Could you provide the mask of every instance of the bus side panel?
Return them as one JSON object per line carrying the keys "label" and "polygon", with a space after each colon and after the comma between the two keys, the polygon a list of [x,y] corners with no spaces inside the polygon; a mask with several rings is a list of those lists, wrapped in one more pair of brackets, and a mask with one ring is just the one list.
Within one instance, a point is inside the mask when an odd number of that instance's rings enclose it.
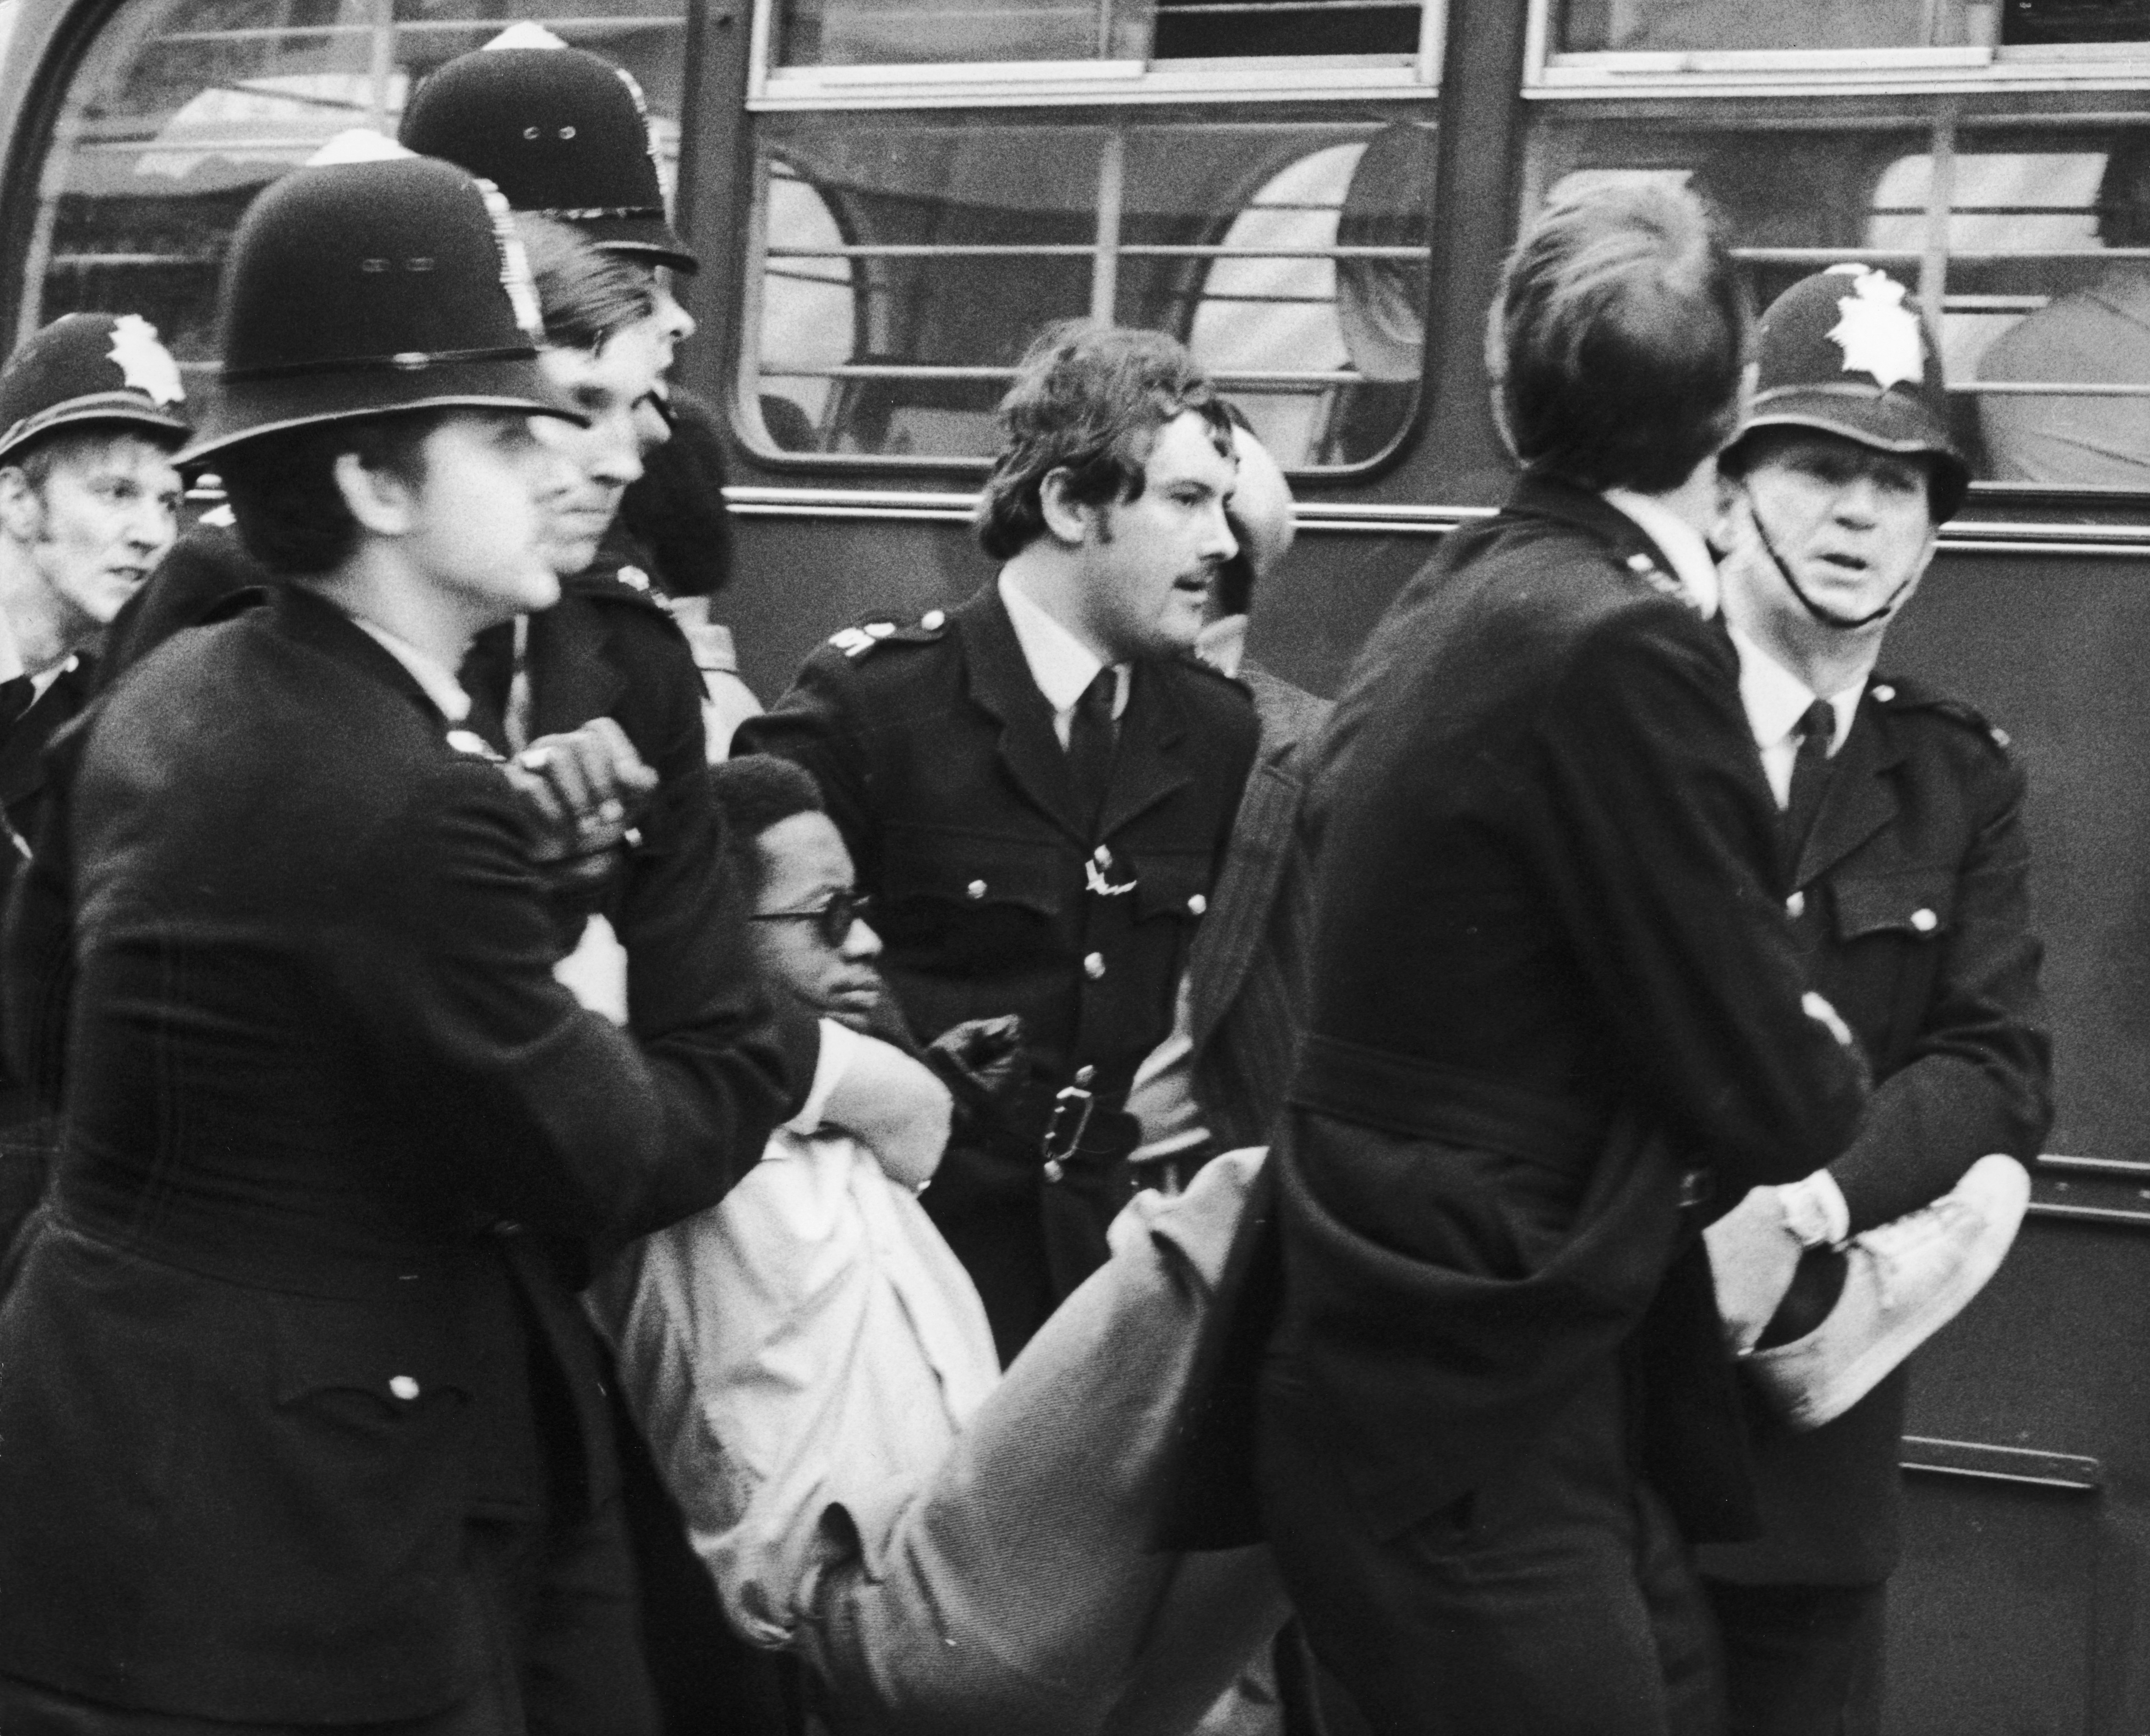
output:
{"label": "bus side panel", "polygon": [[1974,704],[2005,732],[2031,783],[2027,815],[2036,922],[2047,943],[2044,982],[2054,1022],[2057,1118],[2047,1149],[2102,1158],[2150,1159],[2150,574],[2141,562],[2113,558],[1944,554],[1884,648],[1886,669],[1925,679]]}
{"label": "bus side panel", "polygon": [[[2117,1736],[2150,1723],[2150,1619],[2142,1583],[2150,1541],[2150,1451],[2142,1428],[2143,1347],[2150,1342],[2150,1287],[2142,1283],[2150,1214],[2132,1225],[2033,1215],[1993,1285],[1921,1354],[1914,1378],[1905,1459],[1911,1466],[1956,1460],[1956,1468],[1909,1470],[1905,1560],[1891,1588],[1885,1730],[1889,1736]],[[2102,1210],[2142,1205],[2137,1188],[2041,1181],[2033,1212],[2102,1200]]]}

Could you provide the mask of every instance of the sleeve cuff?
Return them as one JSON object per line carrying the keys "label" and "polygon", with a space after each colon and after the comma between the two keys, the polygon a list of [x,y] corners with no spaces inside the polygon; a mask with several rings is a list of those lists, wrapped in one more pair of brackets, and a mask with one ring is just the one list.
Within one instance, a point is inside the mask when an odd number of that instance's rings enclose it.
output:
{"label": "sleeve cuff", "polygon": [[1789,1227],[1803,1247],[1835,1246],[1845,1241],[1850,1234],[1850,1210],[1836,1179],[1825,1170],[1817,1171],[1799,1181],[1783,1185],[1779,1190]]}
{"label": "sleeve cuff", "polygon": [[806,1098],[799,1112],[783,1125],[785,1130],[801,1135],[812,1134],[822,1123],[828,1103],[856,1056],[861,1039],[855,1032],[828,1018],[819,1020],[820,1043],[814,1078]]}

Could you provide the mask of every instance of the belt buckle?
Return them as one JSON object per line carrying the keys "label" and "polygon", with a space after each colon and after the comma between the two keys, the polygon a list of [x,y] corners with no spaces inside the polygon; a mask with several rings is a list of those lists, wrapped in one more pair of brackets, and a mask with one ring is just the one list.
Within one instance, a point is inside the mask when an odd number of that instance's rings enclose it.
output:
{"label": "belt buckle", "polygon": [[1088,1128],[1095,1102],[1094,1093],[1072,1083],[1058,1091],[1042,1143],[1044,1173],[1049,1180],[1057,1183],[1064,1178],[1064,1161],[1074,1154]]}

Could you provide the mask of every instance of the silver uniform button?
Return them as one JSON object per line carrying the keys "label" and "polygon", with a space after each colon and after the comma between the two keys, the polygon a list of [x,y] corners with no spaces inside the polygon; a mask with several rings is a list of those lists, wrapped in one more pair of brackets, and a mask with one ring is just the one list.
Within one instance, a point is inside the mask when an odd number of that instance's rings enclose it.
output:
{"label": "silver uniform button", "polygon": [[1095,1066],[1087,1064],[1077,1068],[1073,1077],[1076,1086],[1088,1088],[1095,1077]]}
{"label": "silver uniform button", "polygon": [[938,630],[944,623],[946,619],[945,611],[935,609],[927,612],[921,618],[920,626],[928,631]]}
{"label": "silver uniform button", "polygon": [[1788,897],[1785,906],[1789,915],[1795,919],[1804,915],[1806,902],[1803,891],[1794,891]]}
{"label": "silver uniform button", "polygon": [[967,896],[973,901],[982,901],[986,896],[987,890],[987,882],[982,879],[973,879],[966,887]]}
{"label": "silver uniform button", "polygon": [[1206,912],[1207,906],[1206,896],[1199,892],[1190,896],[1188,901],[1188,907],[1190,912],[1199,917]]}
{"label": "silver uniform button", "polygon": [[1938,927],[1938,919],[1935,912],[1928,908],[1921,907],[1913,911],[1909,919],[1912,928],[1922,934],[1930,933]]}
{"label": "silver uniform button", "polygon": [[1895,689],[1890,685],[1884,684],[1872,689],[1873,697],[1879,702],[1885,704],[1893,700],[1895,696]]}
{"label": "silver uniform button", "polygon": [[406,1375],[399,1375],[391,1378],[388,1383],[389,1392],[397,1400],[407,1402],[417,1400],[421,1392],[420,1385],[415,1379]]}
{"label": "silver uniform button", "polygon": [[1106,971],[1106,963],[1101,953],[1094,951],[1086,956],[1083,961],[1083,968],[1087,976],[1094,981],[1103,977]]}

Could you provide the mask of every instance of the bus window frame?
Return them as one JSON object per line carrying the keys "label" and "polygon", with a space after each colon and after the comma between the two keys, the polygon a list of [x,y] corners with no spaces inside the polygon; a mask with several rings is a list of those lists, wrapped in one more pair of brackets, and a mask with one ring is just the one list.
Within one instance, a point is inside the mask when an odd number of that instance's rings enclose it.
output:
{"label": "bus window frame", "polygon": [[749,49],[749,112],[800,108],[971,108],[1275,100],[1343,100],[1374,96],[1437,93],[1446,33],[1448,0],[1422,0],[1417,52],[1407,63],[1383,57],[1284,57],[1234,60],[993,61],[788,68],[773,64],[776,0],[754,0]]}
{"label": "bus window frame", "polygon": [[[1516,180],[1519,218],[1536,209],[1546,193],[1541,129],[1557,114],[1567,120],[1668,119],[1713,103],[1764,98],[1788,103],[1824,101],[1842,105],[1846,123],[1875,117],[1879,98],[1912,98],[1888,108],[1885,117],[1935,142],[1946,134],[1951,155],[1958,129],[2007,117],[1966,108],[1970,98],[2092,94],[2107,89],[2150,97],[2150,44],[2083,44],[2076,76],[2057,77],[2054,48],[1765,52],[1700,55],[1651,53],[1551,55],[1555,0],[1530,0],[1522,90],[1527,119]],[[1963,512],[2035,510],[2078,520],[2119,514],[2139,522],[2150,487],[2052,483],[1974,477]],[[1945,311],[1951,251],[1946,237],[1953,207],[1928,205],[1921,257],[1888,267],[1911,279],[1912,294],[1937,327]],[[1891,249],[1851,247],[1815,250],[1833,260],[1874,260]],[[1735,259],[1763,260],[1787,249],[1734,247]],[[1851,61],[1862,62],[1855,74],[1823,81],[1816,73],[1827,66],[1854,74]],[[1978,381],[1951,386],[1952,398]],[[2127,117],[2101,113],[2094,118],[2117,121]]]}
{"label": "bus window frame", "polygon": [[1620,51],[1556,52],[1553,10],[1562,0],[1529,0],[1522,95],[1527,101],[1645,98],[1698,98],[1756,95],[1822,97],[1922,95],[2007,90],[2032,93],[2094,90],[2138,91],[2150,80],[2150,39],[2139,43],[2084,43],[2049,47],[1983,45],[1799,50]]}
{"label": "bus window frame", "polygon": [[[749,184],[739,206],[748,225],[738,256],[742,275],[729,297],[738,310],[725,361],[722,396],[734,436],[758,467],[809,477],[861,472],[982,479],[991,468],[991,457],[958,454],[804,452],[778,448],[766,436],[748,365],[758,357],[767,263],[770,150],[761,118],[775,114],[981,110],[1087,111],[1083,124],[1138,126],[1145,112],[1254,104],[1279,120],[1342,104],[1380,103],[1380,108],[1355,119],[1395,119],[1421,104],[1432,109],[1436,129],[1449,0],[1423,0],[1418,53],[1409,64],[1332,67],[1312,58],[1248,61],[989,63],[785,69],[771,66],[776,0],[755,0],[748,49],[743,163]],[[1348,465],[1285,466],[1293,480],[1320,486],[1363,482],[1395,467],[1421,437],[1429,411],[1438,346],[1428,336],[1410,415],[1382,450]],[[1436,290],[1430,270],[1426,312],[1430,335]]]}

